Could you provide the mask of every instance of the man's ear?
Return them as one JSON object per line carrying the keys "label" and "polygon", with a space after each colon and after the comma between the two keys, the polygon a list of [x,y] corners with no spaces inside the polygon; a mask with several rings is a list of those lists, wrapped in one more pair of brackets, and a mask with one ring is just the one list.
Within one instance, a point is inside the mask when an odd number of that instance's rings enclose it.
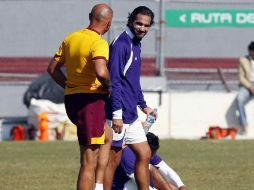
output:
{"label": "man's ear", "polygon": [[133,27],[133,24],[129,21],[128,20],[127,26],[129,27]]}

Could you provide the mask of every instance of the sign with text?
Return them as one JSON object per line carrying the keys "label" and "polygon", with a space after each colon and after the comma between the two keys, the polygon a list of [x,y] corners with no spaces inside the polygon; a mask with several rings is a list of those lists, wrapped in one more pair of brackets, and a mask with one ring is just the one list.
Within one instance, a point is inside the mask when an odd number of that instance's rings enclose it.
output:
{"label": "sign with text", "polygon": [[166,26],[169,27],[254,27],[254,10],[219,10],[221,9],[216,10],[202,9],[204,10],[188,9],[168,9],[165,13]]}

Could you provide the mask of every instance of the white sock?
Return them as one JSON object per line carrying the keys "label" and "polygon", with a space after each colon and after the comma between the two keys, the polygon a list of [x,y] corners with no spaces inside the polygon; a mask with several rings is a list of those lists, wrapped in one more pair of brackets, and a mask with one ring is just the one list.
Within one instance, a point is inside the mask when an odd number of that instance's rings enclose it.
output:
{"label": "white sock", "polygon": [[103,184],[97,183],[95,183],[95,185],[94,190],[103,190]]}

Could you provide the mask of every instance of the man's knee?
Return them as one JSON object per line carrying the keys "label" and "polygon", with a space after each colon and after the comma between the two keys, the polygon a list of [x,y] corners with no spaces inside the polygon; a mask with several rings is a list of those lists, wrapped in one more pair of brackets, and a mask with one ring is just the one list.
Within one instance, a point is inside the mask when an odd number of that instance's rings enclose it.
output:
{"label": "man's knee", "polygon": [[139,160],[146,162],[149,162],[151,157],[151,150],[148,144],[146,143],[142,146],[142,148],[137,147],[139,148],[134,147],[134,151],[138,161]]}
{"label": "man's knee", "polygon": [[236,100],[239,106],[240,105],[242,104],[243,105],[246,100],[244,100],[246,99],[241,96],[239,94],[236,98]]}
{"label": "man's knee", "polygon": [[137,159],[141,160],[145,162],[149,162],[151,158],[151,153],[150,149],[147,150],[140,153],[142,154],[138,155],[137,154]]}
{"label": "man's knee", "polygon": [[81,167],[85,166],[90,168],[91,169],[96,168],[97,166],[98,159],[99,147],[100,147],[99,145],[95,145],[83,146],[81,144],[80,148],[80,152],[81,158],[80,157]]}
{"label": "man's knee", "polygon": [[110,155],[110,159],[109,159],[111,167],[112,166],[118,167],[117,166],[119,165],[121,158],[122,153],[122,149],[117,147],[111,147]]}

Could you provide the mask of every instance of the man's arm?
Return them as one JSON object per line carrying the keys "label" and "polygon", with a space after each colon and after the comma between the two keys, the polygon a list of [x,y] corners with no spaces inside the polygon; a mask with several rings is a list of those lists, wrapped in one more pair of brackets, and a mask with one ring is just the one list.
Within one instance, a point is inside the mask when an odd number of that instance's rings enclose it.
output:
{"label": "man's arm", "polygon": [[[146,100],[145,102],[144,97],[141,87],[140,83],[138,88],[139,88],[138,102],[138,106],[143,112],[144,113],[147,115],[153,111],[154,110],[146,105]],[[156,118],[157,120],[157,116],[156,114]]]}
{"label": "man's arm", "polygon": [[[154,186],[156,189],[161,190],[177,190],[178,188],[173,185],[168,181],[165,178],[158,170],[158,169],[153,166],[154,165],[149,165],[149,170],[152,182],[152,185],[150,181],[150,187],[151,185]],[[133,184],[136,184],[133,186],[137,186],[134,174],[134,172],[130,174],[126,173],[128,177],[129,177]]]}
{"label": "man's arm", "polygon": [[241,57],[239,60],[239,80],[240,84],[247,88],[247,89],[251,89],[252,85],[250,81],[249,81],[247,77],[248,77],[247,74],[248,76],[247,71],[248,73],[247,68],[248,70],[247,65],[249,64],[248,62],[249,60],[245,57]]}
{"label": "man's arm", "polygon": [[94,64],[96,74],[98,79],[102,85],[102,88],[106,90],[108,90],[108,88],[109,88],[111,84],[110,79],[109,72],[107,68],[107,63],[105,59],[97,59],[93,60],[93,66]]}
{"label": "man's arm", "polygon": [[62,87],[65,88],[66,82],[66,77],[62,71],[61,72],[61,68],[63,64],[58,62],[54,60],[54,57],[50,62],[48,66],[47,71],[55,81],[58,84]]}
{"label": "man's arm", "polygon": [[156,166],[161,173],[178,188],[183,187],[186,189],[184,184],[181,179],[175,171],[162,160],[159,164],[156,165]]}
{"label": "man's arm", "polygon": [[143,109],[147,107],[146,102],[144,99],[143,93],[141,87],[140,83],[138,87],[139,92],[138,97],[138,104],[141,109]]}
{"label": "man's arm", "polygon": [[250,78],[249,73],[251,72],[250,69],[252,68],[248,67],[251,63],[249,63],[250,60],[249,59],[245,57],[241,57],[239,60],[239,81],[241,85],[250,90],[253,95],[254,93],[254,87],[249,79]]}
{"label": "man's arm", "polygon": [[112,120],[112,126],[113,130],[117,133],[121,133],[123,125],[122,114],[122,97],[121,93],[122,87],[122,83],[121,85],[123,71],[124,69],[126,52],[125,51],[124,44],[118,43],[117,42],[112,45],[111,44],[110,49],[109,64],[110,76],[112,83],[111,99],[112,99],[112,112],[113,117]]}
{"label": "man's arm", "polygon": [[160,172],[159,172],[157,168],[156,168],[152,165],[150,165],[150,173],[153,183],[154,187],[159,190],[177,190],[177,188],[168,182],[163,175],[162,176]]}

